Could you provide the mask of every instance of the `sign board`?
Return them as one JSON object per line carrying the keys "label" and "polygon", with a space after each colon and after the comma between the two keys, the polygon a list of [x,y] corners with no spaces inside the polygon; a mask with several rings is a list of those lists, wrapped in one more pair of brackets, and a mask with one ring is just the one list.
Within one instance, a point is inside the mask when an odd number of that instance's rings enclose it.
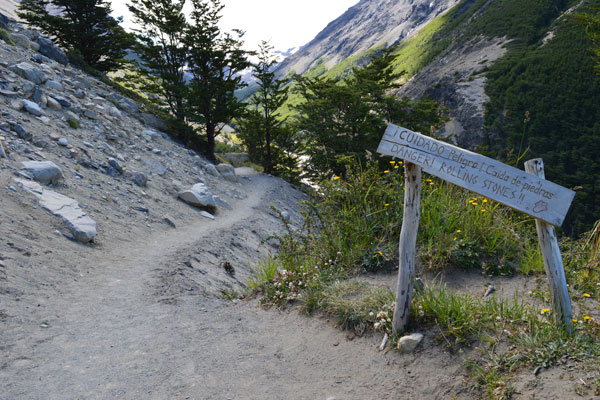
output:
{"label": "sign board", "polygon": [[556,226],[561,226],[576,192],[492,159],[392,124],[389,124],[377,150],[378,153],[396,157],[420,166],[425,172],[445,180]]}

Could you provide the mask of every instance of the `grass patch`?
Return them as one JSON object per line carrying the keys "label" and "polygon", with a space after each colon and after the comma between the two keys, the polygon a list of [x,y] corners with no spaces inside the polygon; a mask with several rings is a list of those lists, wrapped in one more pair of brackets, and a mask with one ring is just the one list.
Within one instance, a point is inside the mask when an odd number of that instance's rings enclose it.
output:
{"label": "grass patch", "polygon": [[15,46],[15,42],[11,39],[7,31],[3,29],[0,29],[0,39],[2,40],[6,43],[12,46]]}
{"label": "grass patch", "polygon": [[[382,161],[363,167],[350,164],[344,176],[334,176],[319,185],[317,193],[305,203],[301,225],[292,229],[282,217],[286,230],[279,238],[280,252],[261,261],[250,284],[252,291],[261,293],[263,305],[281,307],[296,304],[306,313],[322,313],[334,317],[341,328],[361,334],[377,331],[391,334],[394,297],[389,289],[373,287],[358,278],[362,273],[390,270],[397,264],[397,248],[402,220],[403,167],[399,161]],[[575,330],[571,337],[554,325],[551,310],[534,308],[518,295],[513,300],[493,296],[483,298],[448,290],[441,282],[418,290],[413,297],[409,329],[428,332],[451,351],[476,346],[476,354],[467,364],[473,384],[492,398],[509,398],[514,390],[510,383],[513,377],[527,369],[552,367],[568,360],[583,366],[600,356],[600,325],[591,314],[592,305],[599,294],[600,229],[598,225],[579,240],[565,239],[561,242],[570,292],[582,315],[575,315]],[[424,175],[420,227],[418,241],[422,267],[438,272],[448,267],[479,270],[488,275],[521,273],[530,275],[542,273],[543,267],[533,221],[499,204]],[[391,347],[396,345],[398,337],[391,337]],[[546,293],[542,298],[549,303]]]}

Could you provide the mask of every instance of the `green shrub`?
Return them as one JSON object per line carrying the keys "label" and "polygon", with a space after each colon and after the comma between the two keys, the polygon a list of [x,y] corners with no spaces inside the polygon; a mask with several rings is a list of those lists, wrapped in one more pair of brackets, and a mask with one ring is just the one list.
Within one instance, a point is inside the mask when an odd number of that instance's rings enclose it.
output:
{"label": "green shrub", "polygon": [[12,46],[16,45],[15,44],[13,40],[10,37],[7,31],[3,29],[0,28],[0,39]]}

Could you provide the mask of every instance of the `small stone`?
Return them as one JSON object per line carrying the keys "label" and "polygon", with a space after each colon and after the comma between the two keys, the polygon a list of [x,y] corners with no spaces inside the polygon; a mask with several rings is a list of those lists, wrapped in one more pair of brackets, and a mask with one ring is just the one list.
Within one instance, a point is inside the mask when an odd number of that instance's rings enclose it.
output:
{"label": "small stone", "polygon": [[124,172],[123,171],[123,167],[120,164],[116,159],[111,157],[108,160],[109,165],[119,172],[120,173]]}
{"label": "small stone", "polygon": [[47,106],[52,109],[58,111],[62,110],[62,106],[61,105],[57,100],[50,96],[48,96],[47,99]]}
{"label": "small stone", "polygon": [[124,175],[125,178],[132,181],[132,182],[138,186],[142,187],[146,187],[148,179],[146,175],[140,172],[136,172],[132,171],[131,172],[127,171]]}
{"label": "small stone", "polygon": [[49,89],[55,90],[61,92],[65,91],[64,90],[64,88],[61,83],[58,82],[53,80],[48,80],[47,82],[46,80],[45,86]]}
{"label": "small stone", "polygon": [[402,353],[410,353],[414,351],[416,347],[420,344],[423,339],[423,334],[419,333],[415,333],[402,337],[398,342],[397,349]]}
{"label": "small stone", "polygon": [[69,102],[66,98],[57,96],[54,97],[54,98],[62,107],[66,108],[70,108],[71,106],[71,102]]}
{"label": "small stone", "polygon": [[58,145],[65,147],[69,146],[68,145],[68,140],[65,138],[60,138],[58,141]]}
{"label": "small stone", "polygon": [[13,192],[17,192],[17,189],[13,186],[12,185],[8,187],[9,190]]}
{"label": "small stone", "polygon": [[155,148],[151,151],[155,154],[159,155],[161,154],[161,150],[157,148]]}
{"label": "small stone", "polygon": [[85,116],[90,119],[95,120],[99,119],[98,118],[98,115],[96,111],[90,109],[86,109],[84,112],[84,116]]}
{"label": "small stone", "polygon": [[167,215],[163,218],[163,222],[172,227],[172,228],[176,228],[176,224],[175,223],[171,217]]}
{"label": "small stone", "polygon": [[209,219],[213,220],[216,218],[213,215],[205,211],[201,211],[200,214],[202,216]]}
{"label": "small stone", "polygon": [[27,100],[22,100],[22,105],[25,110],[31,114],[36,116],[40,116],[44,113],[43,112],[39,106],[39,105],[34,102]]}

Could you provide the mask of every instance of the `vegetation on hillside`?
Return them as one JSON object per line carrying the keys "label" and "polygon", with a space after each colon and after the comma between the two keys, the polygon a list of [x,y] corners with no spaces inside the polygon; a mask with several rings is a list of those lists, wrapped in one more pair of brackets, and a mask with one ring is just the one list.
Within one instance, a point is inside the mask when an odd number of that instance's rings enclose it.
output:
{"label": "vegetation on hillside", "polygon": [[239,126],[239,135],[247,150],[251,161],[258,163],[262,166],[265,173],[281,176],[293,181],[299,175],[297,154],[300,150],[294,137],[294,131],[281,116],[278,110],[287,99],[289,89],[286,85],[287,81],[275,78],[275,74],[272,70],[277,61],[272,52],[274,48],[263,40],[260,46],[258,54],[258,63],[253,66],[253,76],[257,79],[258,90],[250,100],[250,104],[237,122]]}
{"label": "vegetation on hillside", "polygon": [[[120,25],[121,20],[109,16],[112,11],[110,2],[103,0],[24,0],[20,2],[18,15],[32,26],[37,28],[58,42],[67,52],[72,62],[76,62],[103,72],[114,70],[121,66],[127,49],[133,44],[133,40]],[[54,9],[51,14],[50,8]]]}
{"label": "vegetation on hillside", "polygon": [[333,174],[341,175],[345,172],[344,161],[349,158],[361,160],[364,164],[369,155],[374,153],[388,122],[400,122],[412,129],[428,131],[443,121],[442,111],[438,104],[426,99],[416,102],[405,99],[400,100],[390,94],[391,90],[398,87],[400,75],[393,72],[394,48],[385,49],[374,56],[366,66],[354,69],[352,75],[344,80],[322,78],[297,77],[295,91],[303,99],[296,107],[298,114],[296,121],[297,129],[302,131],[305,144],[304,154],[309,157],[309,161],[305,166],[305,174],[313,179]]}
{"label": "vegetation on hillside", "polygon": [[[280,253],[266,258],[257,268],[251,287],[261,294],[264,305],[283,307],[294,304],[307,313],[319,312],[334,317],[342,328],[360,334],[377,331],[389,334],[392,348],[397,345],[398,336],[392,335],[391,325],[394,295],[387,287],[374,286],[361,275],[393,270],[398,262],[397,248],[402,220],[402,195],[404,180],[402,162],[391,160],[384,172],[375,164],[366,167],[350,162],[343,178],[336,176],[320,183],[319,192],[305,204],[301,227],[280,236]],[[534,367],[545,368],[561,364],[566,359],[579,368],[598,370],[597,359],[600,355],[600,321],[593,317],[600,291],[600,230],[597,224],[595,229],[578,240],[561,241],[571,298],[577,303],[574,319],[575,331],[571,337],[553,323],[548,286],[543,279],[535,290],[507,298],[493,294],[485,298],[452,291],[440,280],[417,286],[411,309],[410,331],[426,332],[452,351],[475,346],[466,365],[473,385],[488,393],[490,398],[509,398],[514,391],[510,378]],[[541,274],[544,268],[538,248],[533,220],[503,206],[431,177],[424,176],[421,215],[418,240],[420,264],[417,274],[457,270],[480,271],[486,275]],[[585,389],[600,394],[600,380]]]}

